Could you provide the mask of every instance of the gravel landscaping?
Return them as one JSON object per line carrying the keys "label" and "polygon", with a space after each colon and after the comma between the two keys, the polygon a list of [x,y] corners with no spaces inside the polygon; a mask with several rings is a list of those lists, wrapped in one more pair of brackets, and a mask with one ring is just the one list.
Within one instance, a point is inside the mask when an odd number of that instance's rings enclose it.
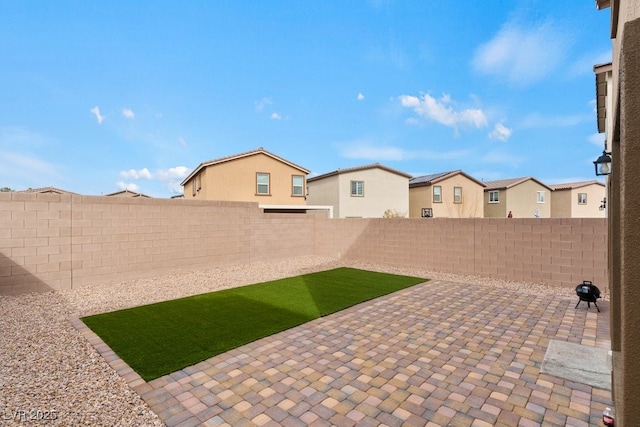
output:
{"label": "gravel landscaping", "polygon": [[196,271],[147,279],[130,281],[107,287],[87,287],[62,291],[0,297],[0,425],[160,426],[164,424],[109,366],[69,322],[70,318],[93,314],[232,287],[265,281],[343,266],[470,284],[477,286],[495,286],[511,290],[532,293],[541,298],[555,295],[576,298],[574,288],[559,288],[539,283],[510,282],[487,278],[439,273],[410,267],[386,267],[364,262],[349,263],[333,259],[309,256],[290,259],[285,261],[220,267],[205,271]]}

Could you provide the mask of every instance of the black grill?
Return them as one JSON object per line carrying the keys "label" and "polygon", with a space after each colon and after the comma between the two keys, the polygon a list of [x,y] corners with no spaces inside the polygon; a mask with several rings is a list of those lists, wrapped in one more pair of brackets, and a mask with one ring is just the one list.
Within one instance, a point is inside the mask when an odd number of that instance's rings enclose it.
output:
{"label": "black grill", "polygon": [[600,312],[599,308],[597,305],[597,299],[601,298],[601,293],[597,286],[593,285],[591,281],[583,281],[582,284],[577,285],[576,289],[576,293],[579,298],[579,300],[575,307],[577,309],[578,305],[583,301],[587,302],[589,309],[592,302],[595,306],[598,312]]}

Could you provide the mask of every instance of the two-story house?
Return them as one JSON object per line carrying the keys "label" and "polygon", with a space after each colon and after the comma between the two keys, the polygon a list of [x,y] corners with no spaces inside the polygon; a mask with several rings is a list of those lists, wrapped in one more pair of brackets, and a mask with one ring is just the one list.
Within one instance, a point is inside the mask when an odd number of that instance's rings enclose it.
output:
{"label": "two-story house", "polygon": [[428,218],[432,217],[447,218],[460,218],[483,217],[483,194],[484,184],[460,170],[455,170],[416,177],[409,179],[409,217],[414,218]]}
{"label": "two-story house", "polygon": [[551,185],[550,186],[552,190],[551,197],[551,217],[558,218],[604,218],[606,206],[606,192],[604,184],[595,180]]}
{"label": "two-story house", "polygon": [[311,205],[328,205],[333,206],[333,213],[336,218],[356,217],[369,218],[380,218],[386,216],[393,216],[406,217],[409,208],[408,182],[411,175],[376,163],[370,165],[341,169],[307,179],[308,187],[307,201]]}
{"label": "two-story house", "polygon": [[273,154],[261,147],[255,150],[203,162],[190,173],[181,183],[184,189],[184,199],[256,202],[262,205],[274,205],[293,206],[306,204],[305,195],[307,169]]}
{"label": "two-story house", "polygon": [[508,217],[510,216],[520,218],[551,218],[551,188],[537,179],[530,177],[522,177],[518,178],[504,179],[484,182],[485,186],[484,191],[484,217]]}

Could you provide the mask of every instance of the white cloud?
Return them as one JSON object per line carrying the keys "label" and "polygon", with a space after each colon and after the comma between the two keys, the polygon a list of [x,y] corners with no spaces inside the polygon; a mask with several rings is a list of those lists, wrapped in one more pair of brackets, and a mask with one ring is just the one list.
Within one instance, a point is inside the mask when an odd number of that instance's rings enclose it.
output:
{"label": "white cloud", "polygon": [[595,133],[593,134],[592,134],[587,138],[590,143],[600,148],[604,149],[605,141],[605,134],[603,133]]}
{"label": "white cloud", "polygon": [[121,181],[117,181],[116,186],[121,190],[128,190],[134,192],[139,192],[140,188],[137,184],[133,183],[128,183]]}
{"label": "white cloud", "polygon": [[268,98],[264,97],[263,98],[259,100],[254,102],[254,104],[256,111],[261,112],[267,106],[272,105],[272,101]]}
{"label": "white cloud", "polygon": [[357,98],[357,100],[362,101],[360,100],[364,100],[365,96],[361,93],[358,93]]}
{"label": "white cloud", "polygon": [[151,172],[146,168],[144,168],[139,170],[131,169],[127,171],[121,171],[119,175],[121,177],[127,179],[152,179],[152,177]]}
{"label": "white cloud", "polygon": [[98,106],[95,106],[89,111],[94,114],[99,125],[100,124],[104,121],[104,115],[103,117],[100,113],[100,111]]}
{"label": "white cloud", "polygon": [[[445,94],[438,100],[428,94],[424,94],[422,98],[408,95],[403,95],[399,98],[403,107],[411,108],[418,116],[424,119],[430,119],[449,127],[456,128],[460,125],[470,125],[479,128],[483,127],[487,125],[487,119],[484,113],[481,109],[468,108],[463,110],[455,111],[451,104],[453,104],[450,96]],[[413,124],[419,123],[415,118],[409,118],[406,123]]]}
{"label": "white cloud", "polygon": [[282,119],[281,115],[275,112],[271,114],[270,118],[273,120],[282,120]]}
{"label": "white cloud", "polygon": [[174,168],[165,169],[161,169],[157,171],[157,172],[153,174],[154,178],[165,181],[170,180],[182,180],[188,176],[190,171],[187,167],[183,166],[172,167]]}
{"label": "white cloud", "polygon": [[[190,173],[190,169],[184,166],[178,166],[166,169],[159,169],[152,173],[148,168],[143,168],[139,170],[132,169],[125,171],[121,171],[119,175],[121,178],[129,180],[139,180],[144,179],[159,182],[170,191],[175,194],[181,194],[183,191],[180,183]],[[122,189],[127,189],[138,192],[140,187],[136,184],[132,183],[125,183],[124,181],[120,181],[116,184]]]}
{"label": "white cloud", "polygon": [[181,136],[179,137],[178,138],[178,144],[182,147],[186,147],[187,145],[187,143],[185,139]]}
{"label": "white cloud", "polygon": [[489,137],[492,139],[497,139],[502,141],[506,141],[511,137],[512,133],[512,129],[508,128],[501,123],[497,123],[494,127],[494,129],[489,133]]}
{"label": "white cloud", "polygon": [[453,159],[465,157],[471,155],[471,150],[432,151],[430,150],[407,150],[399,147],[391,146],[381,146],[367,140],[357,140],[345,143],[337,144],[340,155],[345,158],[366,160],[371,161],[396,161],[417,159],[432,160],[440,160]]}
{"label": "white cloud", "polygon": [[569,37],[551,23],[547,22],[529,27],[521,26],[514,22],[508,22],[500,30],[495,37],[479,47],[476,52],[472,62],[474,67],[482,73],[506,78],[509,82],[519,85],[527,85],[535,83],[545,77],[555,69],[564,58],[569,48]]}
{"label": "white cloud", "polygon": [[125,108],[122,110],[122,114],[125,118],[129,119],[133,119],[135,116],[134,112],[131,109]]}

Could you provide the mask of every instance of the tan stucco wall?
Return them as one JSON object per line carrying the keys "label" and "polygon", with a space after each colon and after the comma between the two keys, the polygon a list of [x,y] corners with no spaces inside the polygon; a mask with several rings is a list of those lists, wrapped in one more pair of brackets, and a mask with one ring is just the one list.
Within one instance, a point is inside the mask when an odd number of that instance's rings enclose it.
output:
{"label": "tan stucco wall", "polygon": [[[572,208],[573,196],[571,188],[566,190],[556,190],[551,192],[551,217],[556,218],[572,218]],[[587,202],[590,202],[589,198],[587,195]]]}
{"label": "tan stucco wall", "polygon": [[[483,187],[477,183],[460,174],[458,174],[429,186],[418,186],[409,189],[410,218],[421,218],[421,208],[433,208],[434,218],[479,218],[484,216],[483,197]],[[433,186],[441,186],[442,203],[433,203]],[[462,187],[462,203],[454,203],[454,187]]]}
{"label": "tan stucco wall", "polygon": [[[594,184],[592,185],[586,186],[579,189],[572,190],[572,196],[571,200],[572,206],[572,217],[583,218],[604,218],[606,210],[600,210],[599,208],[606,195],[606,190],[604,186]],[[577,203],[578,199],[578,193],[587,193],[587,205],[580,205]]]}
{"label": "tan stucco wall", "polygon": [[417,186],[409,189],[409,216],[412,218],[421,218],[422,212],[422,208],[433,208],[433,204],[432,185],[427,185],[425,186]]}
{"label": "tan stucco wall", "polygon": [[[184,185],[184,195],[186,199],[232,201],[257,202],[261,204],[271,204],[302,205],[306,204],[304,193],[306,185],[306,177],[304,172],[263,153],[257,154],[209,166],[205,168]],[[270,174],[270,195],[258,195],[256,191],[256,176],[257,172]],[[303,176],[305,181],[303,185],[303,196],[292,196],[292,175]],[[199,174],[201,181],[200,189],[194,198],[192,188],[192,181],[197,179]]]}
{"label": "tan stucco wall", "polygon": [[340,217],[340,201],[338,189],[339,187],[338,175],[328,176],[328,177],[307,183],[308,190],[307,203],[309,205],[333,206],[334,210],[333,214],[335,219]]}
{"label": "tan stucco wall", "polygon": [[[505,189],[498,190],[490,190],[484,191],[484,216],[488,218],[502,218],[506,217],[508,213],[507,208],[507,203],[508,195]],[[489,203],[490,195],[490,191],[498,191],[498,203]]]}
{"label": "tan stucco wall", "polygon": [[640,135],[640,1],[622,1],[617,4],[620,9],[618,33],[614,43],[614,92],[618,97],[614,103],[619,109],[614,112],[615,127],[619,131],[611,135],[613,172],[610,176],[611,184],[609,196],[610,218],[610,248],[612,255],[610,262],[611,307],[612,349],[614,353],[613,379],[617,426],[636,426],[640,417],[640,368],[637,363],[640,352],[640,317],[637,312],[640,302],[640,223]]}
{"label": "tan stucco wall", "polygon": [[[512,211],[514,218],[534,218],[534,211],[539,210],[539,218],[551,218],[551,190],[543,186],[532,180],[528,180],[505,190],[507,194],[506,201],[506,212]],[[537,203],[537,191],[544,191],[545,195],[545,203]]]}

